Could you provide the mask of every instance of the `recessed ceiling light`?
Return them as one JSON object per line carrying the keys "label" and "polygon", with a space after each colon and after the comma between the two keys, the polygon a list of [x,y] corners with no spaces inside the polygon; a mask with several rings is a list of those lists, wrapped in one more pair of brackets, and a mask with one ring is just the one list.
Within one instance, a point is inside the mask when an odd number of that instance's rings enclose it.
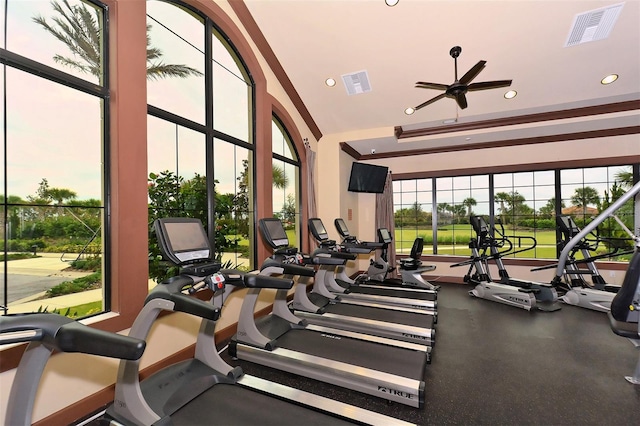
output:
{"label": "recessed ceiling light", "polygon": [[392,7],[399,3],[399,0],[385,0],[385,4],[390,7]]}
{"label": "recessed ceiling light", "polygon": [[335,80],[332,78],[328,78],[325,80],[325,84],[330,87],[334,87],[336,84],[336,80]]}
{"label": "recessed ceiling light", "polygon": [[407,115],[412,115],[415,111],[415,109],[410,107],[404,110],[404,113]]}
{"label": "recessed ceiling light", "polygon": [[616,74],[611,74],[605,77],[601,80],[601,84],[605,85],[610,84],[617,80],[618,79],[618,75]]}
{"label": "recessed ceiling light", "polygon": [[507,99],[511,99],[517,96],[517,92],[513,90],[510,90],[504,94],[504,98]]}

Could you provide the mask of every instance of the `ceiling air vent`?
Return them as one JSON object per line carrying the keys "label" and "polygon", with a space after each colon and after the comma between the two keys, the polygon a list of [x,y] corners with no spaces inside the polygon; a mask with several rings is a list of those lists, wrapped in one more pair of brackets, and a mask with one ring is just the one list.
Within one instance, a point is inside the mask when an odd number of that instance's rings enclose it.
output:
{"label": "ceiling air vent", "polygon": [[622,9],[624,2],[604,8],[594,10],[576,15],[567,40],[565,46],[566,47],[572,46],[592,41],[600,40],[608,37]]}
{"label": "ceiling air vent", "polygon": [[342,75],[342,78],[348,95],[352,95],[366,93],[371,91],[371,87],[368,76],[366,71],[361,71],[353,73]]}

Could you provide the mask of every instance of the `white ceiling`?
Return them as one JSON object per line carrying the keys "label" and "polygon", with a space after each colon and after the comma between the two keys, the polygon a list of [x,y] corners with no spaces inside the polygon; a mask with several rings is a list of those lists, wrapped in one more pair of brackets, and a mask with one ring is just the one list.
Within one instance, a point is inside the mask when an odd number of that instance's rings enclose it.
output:
{"label": "white ceiling", "polygon": [[[344,141],[361,154],[369,154],[372,148],[379,154],[500,139],[513,137],[514,132],[521,136],[640,124],[640,0],[612,1],[557,0],[553,1],[402,0],[394,7],[385,6],[384,0],[243,0],[322,134],[326,135],[376,129],[365,133],[381,136],[364,140],[347,136]],[[629,101],[638,101],[635,111],[534,124],[397,140],[393,130],[397,125],[407,129],[441,127],[446,119],[460,123]],[[414,88],[415,81],[451,84],[454,80],[454,61],[448,52],[455,45],[463,47],[458,62],[458,78],[480,60],[487,61],[486,67],[472,82],[513,79],[510,89],[518,91],[517,98],[508,101],[502,97],[508,89],[495,89],[467,93],[468,108],[460,110],[453,99],[444,98],[409,115],[403,114],[406,107],[414,107],[441,93],[437,90]],[[576,15],[620,3],[624,6],[608,38],[564,48]],[[367,70],[372,92],[348,96],[341,75]],[[599,81],[611,72],[621,75],[615,83],[604,86]],[[331,89],[323,83],[329,76],[339,83]]]}

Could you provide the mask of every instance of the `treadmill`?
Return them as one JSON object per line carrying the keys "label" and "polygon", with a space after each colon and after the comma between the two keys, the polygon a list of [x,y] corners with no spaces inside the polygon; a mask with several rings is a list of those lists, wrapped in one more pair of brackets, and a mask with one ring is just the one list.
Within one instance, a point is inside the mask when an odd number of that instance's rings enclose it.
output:
{"label": "treadmill", "polygon": [[[418,289],[397,287],[389,288],[377,286],[365,286],[359,285],[345,275],[344,267],[336,274],[336,267],[324,267],[320,266],[314,285],[328,298],[330,293],[338,294],[341,301],[368,301],[380,304],[390,309],[403,308],[411,308],[424,311],[429,314],[436,315],[437,307],[437,293],[423,291]],[[370,245],[350,244],[337,244],[335,240],[330,240],[321,219],[317,218],[310,218],[308,222],[310,231],[321,247],[314,251],[314,255],[329,255],[333,253],[362,254],[370,253],[372,249]]]}
{"label": "treadmill", "polygon": [[143,340],[95,329],[67,317],[51,313],[29,313],[0,316],[0,345],[28,342],[28,344],[16,370],[10,391],[6,408],[5,425],[31,425],[34,404],[39,383],[47,362],[54,350],[59,352],[82,353],[115,358],[135,360],[141,357],[147,345]]}
{"label": "treadmill", "polygon": [[[325,326],[425,345],[422,350],[430,353],[435,341],[434,316],[386,309],[381,307],[362,306],[342,303],[313,292],[308,293],[306,280],[300,279],[296,285],[293,302],[288,305],[295,315],[311,324]],[[265,218],[259,220],[259,229],[263,239],[274,251],[272,256],[263,262],[261,269],[264,273],[280,274],[286,276],[298,275],[310,279],[315,276],[315,270],[304,265],[319,265],[328,260],[335,264],[334,258],[320,257],[313,257],[299,253],[297,249],[289,247],[289,241],[282,222],[277,218]]]}
{"label": "treadmill", "polygon": [[389,344],[378,343],[381,338],[332,328],[312,325],[292,314],[287,305],[287,288],[277,289],[271,314],[258,318],[253,318],[261,288],[248,288],[242,304],[236,334],[232,337],[228,350],[231,357],[284,371],[418,408],[424,405],[425,369],[429,359],[426,352],[394,346],[399,342],[389,339]]}
{"label": "treadmill", "polygon": [[244,374],[239,367],[232,367],[223,360],[216,349],[215,334],[216,320],[220,317],[222,303],[235,287],[255,288],[259,287],[287,289],[293,285],[291,280],[242,273],[236,270],[222,270],[220,263],[211,260],[212,253],[207,236],[200,220],[189,218],[166,218],[155,221],[154,227],[163,256],[181,268],[178,275],[166,280],[151,290],[140,313],[131,328],[130,335],[146,339],[155,320],[161,312],[181,312],[202,318],[196,342],[194,358],[176,363],[140,380],[139,361],[121,361],[115,391],[115,402],[106,411],[106,419],[122,424],[143,425],[161,424],[182,425],[206,424],[243,425],[251,424],[270,425],[300,425],[300,419],[311,425],[336,424],[407,424],[402,421],[343,403]]}

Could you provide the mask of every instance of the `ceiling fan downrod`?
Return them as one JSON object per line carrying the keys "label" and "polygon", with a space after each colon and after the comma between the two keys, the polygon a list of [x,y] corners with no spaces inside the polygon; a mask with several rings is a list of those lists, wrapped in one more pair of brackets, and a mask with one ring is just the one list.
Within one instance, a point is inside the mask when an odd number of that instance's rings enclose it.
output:
{"label": "ceiling fan downrod", "polygon": [[456,82],[458,81],[457,72],[457,59],[459,56],[462,50],[460,46],[454,46],[449,52],[451,57],[454,58],[454,81]]}

